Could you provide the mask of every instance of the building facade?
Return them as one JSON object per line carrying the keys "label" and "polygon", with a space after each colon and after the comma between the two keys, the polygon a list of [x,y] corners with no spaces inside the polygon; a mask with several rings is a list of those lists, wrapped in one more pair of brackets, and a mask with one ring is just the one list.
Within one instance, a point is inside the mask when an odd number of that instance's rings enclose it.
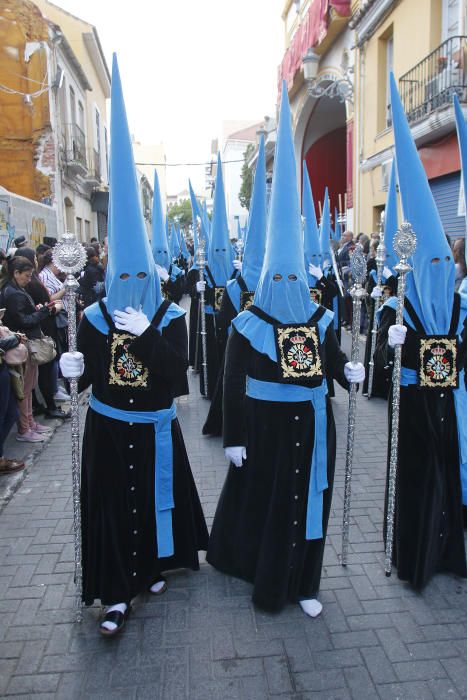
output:
{"label": "building facade", "polygon": [[424,166],[447,234],[453,237],[465,234],[464,202],[461,190],[460,165],[451,96],[456,92],[467,116],[467,12],[465,0],[286,0],[283,11],[286,50],[279,69],[278,98],[283,79],[286,83],[292,111],[298,174],[301,182],[301,163],[306,160],[318,215],[325,187],[329,188],[332,213],[337,209],[344,217],[348,229],[369,233],[376,230],[385,201],[393,155],[393,138],[389,94],[389,73],[394,73],[417,147]]}
{"label": "building facade", "polygon": [[360,4],[349,23],[355,32],[356,56],[356,102],[358,106],[355,131],[356,151],[359,155],[356,165],[357,187],[357,229],[367,232],[375,230],[385,201],[393,155],[393,142],[388,81],[390,70],[394,73],[413,135],[447,234],[454,238],[465,234],[465,221],[460,183],[460,164],[452,100],[453,94],[457,93],[467,117],[467,58],[466,29],[467,12],[465,0],[375,0]]}

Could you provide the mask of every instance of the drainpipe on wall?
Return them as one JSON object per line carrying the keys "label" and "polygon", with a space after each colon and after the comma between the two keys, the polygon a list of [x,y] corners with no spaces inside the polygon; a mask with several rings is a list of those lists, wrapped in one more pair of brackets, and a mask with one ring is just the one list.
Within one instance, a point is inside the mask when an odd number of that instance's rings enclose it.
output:
{"label": "drainpipe on wall", "polygon": [[57,230],[59,240],[66,230],[63,208],[62,171],[59,148],[59,141],[60,135],[59,122],[58,89],[54,84],[57,71],[56,46],[61,40],[60,36],[52,40],[52,47],[46,45],[45,49],[47,61],[47,71],[50,88],[49,93],[49,104],[51,128],[54,142],[54,150],[55,170],[54,179],[55,205],[57,217]]}

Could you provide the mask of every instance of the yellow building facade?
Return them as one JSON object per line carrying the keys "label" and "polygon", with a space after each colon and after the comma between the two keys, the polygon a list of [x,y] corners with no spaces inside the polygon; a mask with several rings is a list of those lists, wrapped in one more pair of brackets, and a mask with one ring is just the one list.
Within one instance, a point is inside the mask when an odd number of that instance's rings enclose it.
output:
{"label": "yellow building facade", "polygon": [[459,194],[460,168],[452,102],[453,95],[456,91],[462,104],[467,102],[467,60],[465,30],[465,0],[376,0],[360,4],[353,11],[350,26],[355,31],[355,130],[354,134],[355,230],[369,233],[376,230],[381,212],[385,204],[390,170],[393,158],[393,142],[388,81],[390,70],[394,73],[413,134],[447,233],[453,236],[462,235],[465,230]]}

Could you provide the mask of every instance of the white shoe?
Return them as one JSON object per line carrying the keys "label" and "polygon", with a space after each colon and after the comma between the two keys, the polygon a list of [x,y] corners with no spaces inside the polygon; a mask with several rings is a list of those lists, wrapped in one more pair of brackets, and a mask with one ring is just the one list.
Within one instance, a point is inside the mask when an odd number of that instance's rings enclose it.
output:
{"label": "white shoe", "polygon": [[54,396],[54,400],[57,401],[70,401],[71,397],[70,396],[64,389],[61,388],[60,387]]}
{"label": "white shoe", "polygon": [[24,433],[18,433],[16,436],[16,440],[22,442],[36,443],[44,441],[48,435],[43,433],[41,434],[35,432],[31,430]]}
{"label": "white shoe", "polygon": [[308,615],[313,618],[317,617],[321,614],[323,607],[321,603],[316,599],[306,599],[304,600],[298,601],[303,611]]}

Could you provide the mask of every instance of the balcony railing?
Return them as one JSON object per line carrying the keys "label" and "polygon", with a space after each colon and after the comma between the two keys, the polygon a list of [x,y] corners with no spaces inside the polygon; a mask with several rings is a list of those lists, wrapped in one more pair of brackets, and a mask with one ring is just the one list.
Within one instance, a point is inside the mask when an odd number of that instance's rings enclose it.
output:
{"label": "balcony railing", "polygon": [[467,75],[466,36],[455,36],[449,38],[399,79],[399,89],[404,107],[408,117],[408,122],[415,122],[427,116],[439,108],[451,104],[454,92],[459,95],[459,99],[463,102],[467,102]]}

